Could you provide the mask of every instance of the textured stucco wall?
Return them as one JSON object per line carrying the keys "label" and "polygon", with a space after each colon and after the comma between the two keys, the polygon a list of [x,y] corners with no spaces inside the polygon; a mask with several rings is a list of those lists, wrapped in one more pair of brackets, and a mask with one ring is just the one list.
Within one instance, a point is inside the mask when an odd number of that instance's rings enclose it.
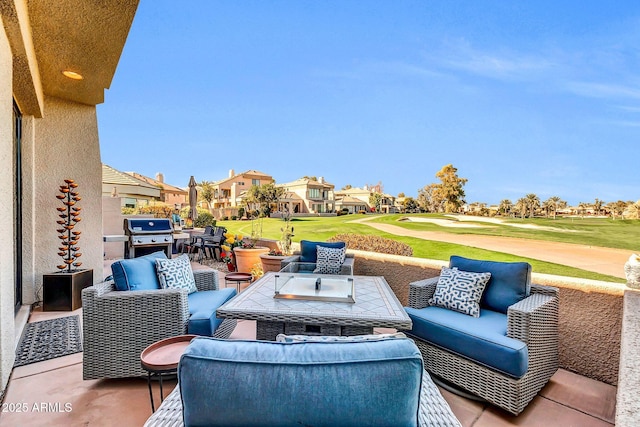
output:
{"label": "textured stucco wall", "polygon": [[[12,214],[14,210],[13,173],[14,169],[13,165],[12,84],[12,54],[7,37],[0,21],[0,181],[3,185],[5,191],[0,192],[0,209],[5,215],[4,221],[0,221],[0,235],[12,241],[14,233],[14,219]],[[0,383],[0,389],[4,390],[9,378],[14,359],[15,346],[14,329],[14,298],[15,294],[14,261],[14,244],[0,245]]]}
{"label": "textured stucco wall", "polygon": [[60,185],[64,185],[64,179],[69,178],[73,179],[80,185],[77,189],[83,199],[77,203],[82,209],[80,216],[82,220],[75,229],[82,232],[80,241],[82,268],[90,268],[94,270],[94,281],[98,281],[103,276],[102,249],[102,191],[101,184],[102,168],[100,156],[96,111],[96,107],[64,101],[56,98],[45,97],[45,113],[43,118],[34,120],[35,148],[31,165],[22,165],[33,176],[33,240],[35,257],[33,264],[36,295],[41,296],[42,274],[55,272],[61,258],[57,255],[59,243],[56,220],[60,219],[55,207],[63,206],[56,197]]}
{"label": "textured stucco wall", "polygon": [[[612,283],[538,274],[534,273],[531,280],[535,283],[559,287],[559,352],[561,368],[613,385],[617,384],[620,355],[620,343],[624,285]],[[361,275],[383,275],[402,304],[406,305],[408,301],[408,284],[414,281],[437,276],[442,265],[448,265],[444,262],[349,250],[356,255],[354,274]]]}
{"label": "textured stucco wall", "polygon": [[640,291],[633,289],[625,290],[622,336],[621,346],[620,373],[617,391],[615,424],[619,426],[640,426],[640,401],[637,394],[640,389],[640,375],[638,375],[638,366],[640,362],[640,320]]}

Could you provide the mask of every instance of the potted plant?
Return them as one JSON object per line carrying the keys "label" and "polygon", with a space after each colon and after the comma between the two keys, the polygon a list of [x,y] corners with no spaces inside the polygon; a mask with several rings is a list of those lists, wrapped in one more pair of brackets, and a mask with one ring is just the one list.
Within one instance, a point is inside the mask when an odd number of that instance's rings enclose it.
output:
{"label": "potted plant", "polygon": [[[255,246],[256,239],[246,239],[241,235],[233,235],[228,232],[225,236],[225,245],[222,245],[222,249],[226,255],[225,259],[235,260],[235,267],[236,271],[250,274],[255,265],[260,263],[260,254],[266,253],[270,250],[265,247],[259,247]],[[228,262],[227,264],[228,268],[230,268]]]}
{"label": "potted plant", "polygon": [[291,246],[294,228],[291,225],[291,215],[288,211],[283,214],[283,217],[285,224],[281,229],[282,234],[279,243],[279,249],[272,249],[266,254],[259,255],[262,263],[262,268],[264,272],[272,271],[275,272],[280,271],[281,267],[281,263],[284,258],[291,255]]}
{"label": "potted plant", "polygon": [[76,225],[81,221],[80,212],[82,208],[77,205],[81,198],[77,190],[78,184],[72,179],[65,179],[64,184],[59,187],[56,197],[63,205],[56,208],[59,218],[56,222],[58,226],[57,231],[60,242],[58,255],[62,258],[62,262],[56,266],[60,270],[56,273],[43,275],[43,311],[69,311],[82,307],[81,290],[93,284],[93,269],[80,269],[82,262],[78,260],[82,255],[78,243],[82,232],[76,229]]}

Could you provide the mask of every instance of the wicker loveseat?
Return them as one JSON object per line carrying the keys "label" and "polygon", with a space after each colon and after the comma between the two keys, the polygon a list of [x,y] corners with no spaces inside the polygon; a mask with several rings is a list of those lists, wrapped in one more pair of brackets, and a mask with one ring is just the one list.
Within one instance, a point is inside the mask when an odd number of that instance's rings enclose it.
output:
{"label": "wicker loveseat", "polygon": [[[492,277],[488,284],[480,306],[480,314],[477,318],[466,314],[429,304],[433,297],[438,283],[438,277],[410,283],[409,304],[406,310],[413,322],[413,329],[405,333],[414,339],[423,355],[426,370],[439,378],[486,400],[516,415],[521,412],[558,369],[558,289],[530,283],[530,266],[525,263],[504,263],[472,260],[452,256],[450,266],[474,272],[492,272]],[[504,285],[510,271],[517,271],[519,276],[512,280],[525,280],[526,291],[520,296],[510,295],[515,301],[504,307],[504,311],[488,304],[508,298],[508,292],[495,287]]]}
{"label": "wicker loveseat", "polygon": [[358,342],[332,337],[323,343],[323,337],[309,337],[312,342],[272,342],[197,338],[193,340],[181,358],[178,370],[179,384],[146,423],[144,427],[219,426],[359,426],[420,426],[461,427],[459,422],[423,367],[421,355],[412,340],[405,338],[379,339],[375,336]]}
{"label": "wicker loveseat", "polygon": [[[193,272],[198,291],[188,295],[186,291],[177,289],[164,289],[121,291],[116,290],[114,282],[110,280],[86,288],[82,290],[83,314],[83,379],[134,377],[147,375],[140,365],[140,353],[149,345],[162,339],[187,333],[187,329],[190,318],[189,301],[194,300],[197,305],[204,302],[193,299],[202,296],[202,291],[215,291],[219,288],[217,270],[197,270]],[[215,329],[215,337],[228,338],[238,322],[234,319],[224,319]],[[195,319],[196,329],[199,321],[201,327],[209,324],[209,319]],[[224,299],[228,299],[229,295],[222,295]],[[215,307],[213,313],[215,317]]]}
{"label": "wicker loveseat", "polygon": [[[346,251],[346,242],[319,242],[303,240],[300,243],[300,251],[296,251],[290,256],[284,258],[281,262],[281,269],[288,268],[287,272],[300,273],[312,273],[316,267],[317,257],[317,247],[320,246],[325,248],[338,249],[343,249]],[[344,261],[339,267],[339,274],[344,275],[352,275],[355,261],[353,254],[344,254]]]}

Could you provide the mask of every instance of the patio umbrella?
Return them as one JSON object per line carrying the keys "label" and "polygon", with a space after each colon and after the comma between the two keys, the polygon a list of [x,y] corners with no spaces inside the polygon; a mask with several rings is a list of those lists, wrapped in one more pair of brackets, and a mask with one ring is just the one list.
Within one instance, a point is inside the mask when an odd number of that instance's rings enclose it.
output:
{"label": "patio umbrella", "polygon": [[197,205],[197,196],[196,181],[192,175],[189,182],[189,211],[187,217],[193,221],[194,225],[198,215],[196,207]]}

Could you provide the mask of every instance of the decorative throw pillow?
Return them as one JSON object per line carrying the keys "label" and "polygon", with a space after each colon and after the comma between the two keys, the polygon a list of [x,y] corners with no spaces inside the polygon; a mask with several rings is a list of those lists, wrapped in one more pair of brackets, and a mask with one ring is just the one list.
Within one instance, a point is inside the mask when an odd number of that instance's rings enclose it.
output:
{"label": "decorative throw pillow", "polygon": [[346,248],[332,248],[320,246],[317,246],[317,252],[316,267],[313,273],[326,274],[339,274],[346,255]]}
{"label": "decorative throw pillow", "polygon": [[115,262],[111,265],[112,273],[115,286],[118,291],[141,290],[151,290],[160,289],[160,284],[157,277],[155,260],[159,258],[163,259],[167,258],[164,251],[159,251],[140,257],[120,260]]}
{"label": "decorative throw pillow", "polygon": [[185,254],[173,259],[156,259],[156,271],[160,284],[163,289],[186,289],[189,293],[196,292],[197,290],[194,277],[189,258],[187,254]]}
{"label": "decorative throw pillow", "polygon": [[462,271],[454,268],[443,267],[433,297],[429,300],[429,304],[438,306],[460,312],[475,317],[479,317],[480,313],[480,301],[484,290],[488,282],[491,277],[491,273],[479,273]]}

